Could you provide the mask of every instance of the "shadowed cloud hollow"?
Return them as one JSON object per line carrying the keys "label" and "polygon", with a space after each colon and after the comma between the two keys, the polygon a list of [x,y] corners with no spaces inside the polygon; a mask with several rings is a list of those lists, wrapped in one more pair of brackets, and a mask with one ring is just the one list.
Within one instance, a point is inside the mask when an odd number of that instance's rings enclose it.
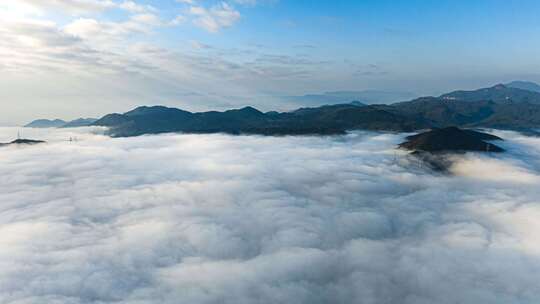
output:
{"label": "shadowed cloud hollow", "polygon": [[[490,156],[475,154],[456,155],[451,176],[425,171],[397,147],[405,135],[360,132],[336,137],[274,137],[211,135],[166,135],[111,139],[99,134],[102,129],[23,129],[25,137],[47,140],[46,145],[2,148],[0,156],[0,303],[201,303],[535,303],[539,297],[540,247],[537,237],[540,230],[539,173],[540,140],[509,132],[495,133],[506,141],[499,143],[508,153]],[[0,142],[11,140],[18,129],[0,128]]]}

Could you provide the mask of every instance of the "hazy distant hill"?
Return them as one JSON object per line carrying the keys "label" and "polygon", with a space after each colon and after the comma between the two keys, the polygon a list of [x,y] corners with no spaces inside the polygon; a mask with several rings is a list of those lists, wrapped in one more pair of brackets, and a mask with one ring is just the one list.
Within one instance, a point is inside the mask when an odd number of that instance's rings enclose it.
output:
{"label": "hazy distant hill", "polygon": [[290,103],[299,105],[300,106],[321,106],[325,105],[349,103],[355,101],[365,104],[385,104],[408,100],[409,100],[419,96],[409,92],[392,91],[372,90],[367,90],[363,91],[342,91],[328,92],[320,94],[311,94],[300,96],[287,96],[282,98]]}
{"label": "hazy distant hill", "polygon": [[51,120],[47,119],[39,119],[33,121],[25,126],[25,127],[36,128],[55,128],[63,126],[66,122],[62,120],[58,119]]}
{"label": "hazy distant hill", "polygon": [[508,87],[521,89],[540,93],[540,85],[539,85],[536,83],[528,81],[514,81],[507,84],[505,85]]}
{"label": "hazy distant hill", "polygon": [[25,126],[25,127],[36,128],[66,128],[83,127],[91,125],[99,119],[93,118],[80,118],[67,122],[60,119],[51,120],[47,119],[41,119],[35,120]]}

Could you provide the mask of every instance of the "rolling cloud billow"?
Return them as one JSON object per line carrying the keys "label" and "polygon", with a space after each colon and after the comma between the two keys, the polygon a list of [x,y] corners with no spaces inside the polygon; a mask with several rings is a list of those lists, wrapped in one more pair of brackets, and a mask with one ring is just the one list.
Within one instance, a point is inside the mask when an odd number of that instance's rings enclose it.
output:
{"label": "rolling cloud billow", "polygon": [[[209,135],[166,135],[111,139],[101,135],[99,129],[22,130],[25,136],[49,141],[44,145],[0,148],[0,303],[416,303],[535,303],[540,297],[540,244],[537,237],[540,230],[540,139],[509,132],[495,132],[507,140],[501,144],[508,152],[500,155],[465,154],[457,157],[450,174],[434,174],[395,148],[405,135],[361,132],[335,137],[276,137]],[[0,141],[11,140],[17,129],[1,128]]]}

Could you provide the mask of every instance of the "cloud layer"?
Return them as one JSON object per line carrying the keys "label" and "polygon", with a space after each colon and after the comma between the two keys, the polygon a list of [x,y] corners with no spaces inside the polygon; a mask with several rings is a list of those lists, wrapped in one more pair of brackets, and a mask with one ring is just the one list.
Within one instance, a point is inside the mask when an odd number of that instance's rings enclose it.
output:
{"label": "cloud layer", "polygon": [[[513,140],[504,145],[510,152],[497,158],[469,154],[457,160],[453,176],[435,176],[393,148],[404,136],[387,134],[357,133],[342,137],[234,137],[222,135],[169,135],[114,139],[99,135],[99,130],[23,130],[24,136],[50,140],[46,145],[22,148],[13,147],[0,149],[0,303],[199,303],[535,303],[539,297],[540,247],[537,238],[540,228],[540,161],[540,140],[509,133],[498,134]],[[17,129],[2,128],[0,132],[0,141],[12,139]],[[76,142],[64,141],[70,137],[78,138]]]}

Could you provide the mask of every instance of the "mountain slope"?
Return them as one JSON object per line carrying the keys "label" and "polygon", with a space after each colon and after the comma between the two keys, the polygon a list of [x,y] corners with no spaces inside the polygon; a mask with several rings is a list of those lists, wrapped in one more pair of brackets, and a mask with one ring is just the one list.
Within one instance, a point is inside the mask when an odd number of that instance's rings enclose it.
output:
{"label": "mountain slope", "polygon": [[130,122],[131,120],[126,116],[124,114],[112,113],[113,114],[108,114],[99,119],[92,124],[93,125],[97,126],[112,127],[116,127]]}
{"label": "mountain slope", "polygon": [[479,101],[473,102],[461,101],[457,101],[448,102],[440,98],[430,97],[426,97],[407,102],[393,104],[391,110],[407,117],[411,120],[415,120],[425,125],[435,127],[459,126],[481,121],[487,118],[493,114],[495,103],[488,101]]}
{"label": "mountain slope", "polygon": [[527,130],[540,128],[540,105],[536,104],[522,103],[516,104],[496,104],[491,107],[493,113],[484,119],[476,122],[471,122],[466,126],[504,129],[525,131]]}
{"label": "mountain slope", "polygon": [[528,102],[526,103],[540,104],[540,93],[532,91],[525,90],[518,88],[506,86],[502,84],[500,84],[493,87],[470,91],[456,91],[446,94],[440,96],[441,99],[448,101],[466,101],[470,102],[475,101],[492,101],[498,103],[505,103],[510,102],[519,103]]}

